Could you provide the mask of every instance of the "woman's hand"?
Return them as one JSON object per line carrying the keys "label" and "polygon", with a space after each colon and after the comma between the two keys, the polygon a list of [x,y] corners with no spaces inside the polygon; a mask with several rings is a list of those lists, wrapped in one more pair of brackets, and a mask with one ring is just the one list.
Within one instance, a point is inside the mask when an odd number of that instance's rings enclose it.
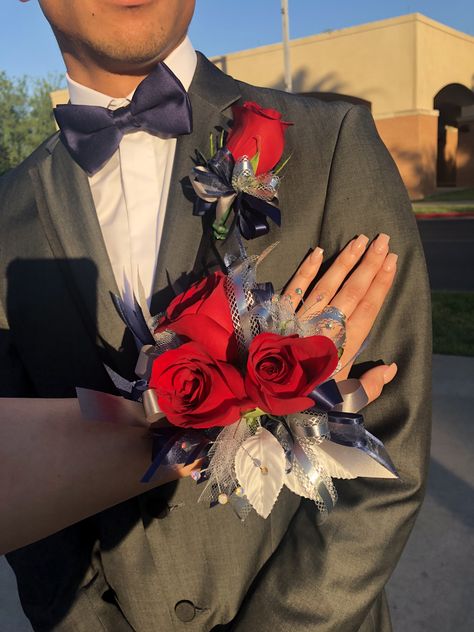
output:
{"label": "woman's hand", "polygon": [[[334,376],[337,381],[347,378],[355,355],[368,335],[392,285],[396,271],[397,255],[389,252],[389,235],[381,234],[367,247],[369,240],[365,235],[361,235],[351,241],[342,251],[328,270],[318,281],[302,303],[301,300],[318,273],[323,260],[323,250],[317,247],[304,261],[286,288],[284,294],[289,297],[298,315],[303,318],[314,315],[327,306],[337,307],[346,317],[346,342],[341,361],[342,370]],[[397,370],[396,363],[374,367],[365,373],[360,378],[370,402],[379,397],[385,385],[395,377]],[[354,269],[359,260],[361,265]]]}

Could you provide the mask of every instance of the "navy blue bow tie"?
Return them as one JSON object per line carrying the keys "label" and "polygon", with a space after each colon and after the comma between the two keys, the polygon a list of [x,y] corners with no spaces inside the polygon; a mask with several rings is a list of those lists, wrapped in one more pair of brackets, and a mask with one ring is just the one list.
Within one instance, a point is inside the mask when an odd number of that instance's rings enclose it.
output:
{"label": "navy blue bow tie", "polygon": [[143,130],[153,134],[159,134],[169,138],[184,134],[189,134],[192,130],[192,118],[189,98],[182,84],[164,63],[160,63],[138,86],[129,105],[113,110],[104,107],[67,104],[57,106],[54,111],[55,117],[61,131],[61,139],[75,161],[91,176],[98,171],[117,149],[124,134],[129,131]]}

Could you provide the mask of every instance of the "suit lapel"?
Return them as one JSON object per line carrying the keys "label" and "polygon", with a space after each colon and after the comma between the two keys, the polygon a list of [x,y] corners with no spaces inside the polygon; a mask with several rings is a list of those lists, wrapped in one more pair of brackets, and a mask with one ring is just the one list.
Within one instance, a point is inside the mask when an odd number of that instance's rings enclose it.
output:
{"label": "suit lapel", "polygon": [[[137,352],[133,341],[116,311],[111,298],[111,293],[119,293],[102,235],[86,174],[73,160],[60,142],[52,142],[47,156],[30,170],[40,218],[54,255],[64,271],[68,287],[76,301],[90,335],[104,352],[103,359],[122,375],[129,375]],[[164,308],[170,299],[169,282],[183,280],[183,274],[193,270],[198,252],[203,247],[201,218],[192,216],[194,193],[188,178],[196,148],[208,154],[209,134],[217,128],[228,126],[230,118],[223,112],[240,97],[238,86],[234,80],[221,72],[203,56],[198,53],[198,65],[189,91],[193,114],[193,133],[178,138],[162,237],[155,275],[151,307],[151,312],[155,313]],[[92,264],[97,272],[97,287],[92,289],[82,270],[81,262]]]}
{"label": "suit lapel", "polygon": [[219,128],[228,128],[229,117],[223,112],[240,97],[238,85],[233,79],[222,73],[203,56],[198,53],[198,62],[194,78],[189,90],[193,116],[193,133],[178,138],[162,238],[155,275],[151,308],[152,314],[164,309],[172,296],[168,282],[187,282],[186,273],[192,272],[199,250],[201,254],[206,236],[203,237],[202,220],[192,214],[194,195],[189,179],[196,148],[205,154],[209,153],[209,134]]}
{"label": "suit lapel", "polygon": [[[83,317],[86,327],[95,343],[103,350],[103,360],[125,375],[129,375],[136,353],[134,344],[116,310],[111,299],[111,294],[119,292],[108,256],[95,209],[87,177],[79,166],[72,160],[62,144],[57,142],[47,157],[30,171],[40,218],[54,255],[64,272],[67,285]],[[96,274],[96,287],[90,287],[90,276],[83,274],[85,264],[93,267]]]}

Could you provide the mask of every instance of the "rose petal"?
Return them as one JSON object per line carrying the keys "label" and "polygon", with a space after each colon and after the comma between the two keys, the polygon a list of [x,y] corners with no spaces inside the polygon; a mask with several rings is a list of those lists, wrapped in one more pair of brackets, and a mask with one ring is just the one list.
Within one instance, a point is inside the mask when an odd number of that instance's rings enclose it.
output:
{"label": "rose petal", "polygon": [[[248,395],[257,406],[268,412],[278,415],[289,414],[303,410],[315,403],[307,396],[316,386],[327,379],[333,372],[337,364],[337,351],[331,340],[323,336],[316,336],[301,338],[296,335],[286,336],[270,333],[263,333],[255,337],[250,346],[245,383]],[[273,374],[268,379],[266,373],[261,370],[264,362],[286,368],[286,371],[279,371],[277,380]]]}
{"label": "rose petal", "polygon": [[208,354],[216,360],[220,360],[232,362],[238,360],[238,351],[237,342],[234,333],[229,334],[229,332],[215,321],[204,315],[198,314],[191,314],[182,316],[167,327],[185,340],[195,342],[201,346]]}
{"label": "rose petal", "polygon": [[198,343],[190,342],[162,354],[153,363],[150,386],[156,389],[160,406],[170,422],[178,426],[202,428],[227,425],[236,421],[244,410],[248,410],[251,406],[245,391],[242,377],[236,368],[223,362],[217,362]]}

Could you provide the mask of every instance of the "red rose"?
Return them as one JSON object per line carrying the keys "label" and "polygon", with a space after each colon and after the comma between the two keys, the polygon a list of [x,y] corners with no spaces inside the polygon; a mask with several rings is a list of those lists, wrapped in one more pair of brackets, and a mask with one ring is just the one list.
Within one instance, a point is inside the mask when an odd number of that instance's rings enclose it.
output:
{"label": "red rose", "polygon": [[283,153],[284,145],[284,137],[286,128],[292,124],[281,120],[281,113],[272,109],[266,109],[253,102],[246,102],[241,106],[232,106],[233,120],[232,128],[227,139],[226,146],[236,161],[244,155],[252,159],[259,151],[259,160],[255,175],[268,172],[278,164]]}
{"label": "red rose", "polygon": [[246,396],[243,379],[238,370],[230,364],[215,360],[195,342],[188,342],[175,349],[167,351],[154,361],[149,385],[157,391],[159,405],[171,424],[182,427],[201,428],[230,425],[239,419],[242,411],[248,410],[251,406]]}
{"label": "red rose", "polygon": [[283,336],[271,333],[263,333],[256,336],[250,345],[245,384],[248,396],[257,406],[266,412],[276,415],[285,415],[300,412],[314,405],[314,401],[308,396],[311,391],[330,376],[337,366],[338,356],[334,343],[326,336],[313,336],[301,338],[297,335]]}
{"label": "red rose", "polygon": [[221,272],[215,272],[197,283],[191,285],[189,289],[175,298],[170,304],[155,331],[171,330],[187,341],[193,341],[200,344],[213,357],[218,360],[231,361],[238,359],[238,350],[229,305],[225,291],[225,275]]}

